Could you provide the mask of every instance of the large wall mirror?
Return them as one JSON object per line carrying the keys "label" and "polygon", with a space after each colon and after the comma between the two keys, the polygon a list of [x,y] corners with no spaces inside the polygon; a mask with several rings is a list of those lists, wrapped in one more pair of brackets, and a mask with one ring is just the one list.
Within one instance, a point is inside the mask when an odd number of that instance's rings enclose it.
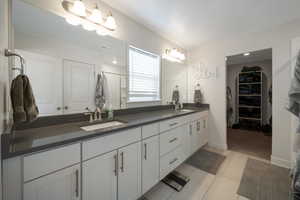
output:
{"label": "large wall mirror", "polygon": [[[26,61],[24,72],[30,79],[32,86],[40,112],[40,116],[66,114],[84,112],[87,106],[90,110],[94,109],[94,96],[96,79],[98,74],[103,73],[105,90],[106,103],[114,109],[126,108],[126,47],[126,43],[109,36],[100,36],[93,32],[88,31],[79,26],[73,26],[67,23],[64,18],[47,11],[41,9],[19,0],[13,0],[12,9],[13,33],[13,40],[14,50],[23,56]],[[21,66],[16,58],[15,67]],[[17,75],[20,71],[14,71],[13,76]]]}
{"label": "large wall mirror", "polygon": [[[24,72],[30,79],[35,97],[40,111],[40,116],[68,114],[85,112],[87,107],[92,110],[95,109],[94,97],[97,78],[98,74],[104,74],[104,86],[105,90],[106,106],[115,109],[121,109],[129,107],[140,106],[144,104],[135,104],[131,105],[127,103],[127,81],[128,43],[109,36],[100,36],[94,31],[89,31],[85,30],[80,26],[73,26],[67,23],[64,18],[49,11],[34,6],[21,0],[12,0],[12,36],[13,50],[22,55],[26,61]],[[184,71],[183,64],[177,64],[162,60],[161,81],[161,101],[156,103],[161,104],[171,101],[173,89],[177,84],[182,92],[182,102],[186,102],[187,84],[187,77],[181,73]],[[12,67],[20,67],[19,60],[16,59]],[[16,77],[20,71],[13,71],[12,78]]]}

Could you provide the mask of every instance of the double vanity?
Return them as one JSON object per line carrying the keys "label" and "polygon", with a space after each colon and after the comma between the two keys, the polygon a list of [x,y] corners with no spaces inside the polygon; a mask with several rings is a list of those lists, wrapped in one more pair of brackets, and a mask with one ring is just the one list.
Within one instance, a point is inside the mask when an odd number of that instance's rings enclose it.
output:
{"label": "double vanity", "polygon": [[15,131],[14,137],[6,135],[2,135],[2,145],[4,192],[4,200],[51,200],[55,199],[64,200],[100,200],[134,200],[140,197],[181,164],[196,151],[208,142],[208,106],[202,106],[179,111],[159,108],[141,112],[120,114],[115,117],[113,125],[95,129],[96,123],[89,127],[82,125],[89,123],[78,122],[55,124],[48,126],[29,128]]}

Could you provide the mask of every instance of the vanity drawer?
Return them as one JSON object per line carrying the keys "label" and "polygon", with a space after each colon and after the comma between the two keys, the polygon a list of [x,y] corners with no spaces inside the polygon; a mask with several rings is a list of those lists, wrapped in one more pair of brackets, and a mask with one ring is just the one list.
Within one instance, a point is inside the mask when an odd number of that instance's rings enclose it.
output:
{"label": "vanity drawer", "polygon": [[208,111],[201,111],[203,112],[198,112],[190,115],[189,117],[189,121],[193,122],[194,121],[198,120],[202,117],[208,116]]}
{"label": "vanity drawer", "polygon": [[183,160],[183,151],[181,146],[179,146],[171,152],[167,154],[160,158],[160,179],[162,179],[168,174],[171,172],[181,164]]}
{"label": "vanity drawer", "polygon": [[64,168],[78,163],[80,162],[80,145],[79,143],[77,144],[71,145],[51,150],[30,155],[24,157],[24,182],[34,179],[53,172]]}
{"label": "vanity drawer", "polygon": [[141,128],[133,128],[135,129],[131,129],[123,131],[122,131],[101,137],[93,139],[83,142],[82,147],[82,152],[83,160],[87,160],[88,159],[114,150],[127,145],[141,140]]}
{"label": "vanity drawer", "polygon": [[159,134],[159,123],[155,123],[147,125],[146,125],[142,127],[142,137],[143,139],[151,137]]}
{"label": "vanity drawer", "polygon": [[160,156],[161,156],[171,151],[181,144],[181,139],[182,141],[181,135],[182,137],[181,130],[182,132],[182,127],[177,127],[179,128],[172,129],[160,135]]}
{"label": "vanity drawer", "polygon": [[175,128],[185,123],[187,118],[185,117],[176,117],[178,118],[174,118],[160,122],[160,132],[164,132],[171,129]]}

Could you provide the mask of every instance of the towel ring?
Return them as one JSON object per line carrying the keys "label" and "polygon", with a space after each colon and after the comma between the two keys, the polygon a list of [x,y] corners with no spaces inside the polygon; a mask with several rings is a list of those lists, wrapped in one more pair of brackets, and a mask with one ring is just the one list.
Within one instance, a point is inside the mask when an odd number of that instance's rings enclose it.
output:
{"label": "towel ring", "polygon": [[24,67],[25,61],[24,57],[23,57],[20,55],[11,51],[12,50],[6,49],[5,50],[4,55],[7,57],[15,56],[19,58],[20,59],[21,67],[22,68],[19,68],[13,67],[12,70],[16,70],[20,71],[20,72],[23,76],[24,72]]}

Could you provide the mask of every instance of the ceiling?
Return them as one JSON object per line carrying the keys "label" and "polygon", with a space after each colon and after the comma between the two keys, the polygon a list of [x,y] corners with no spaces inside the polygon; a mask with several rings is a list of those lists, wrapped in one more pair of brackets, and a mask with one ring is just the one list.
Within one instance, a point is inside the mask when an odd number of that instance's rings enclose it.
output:
{"label": "ceiling", "polygon": [[186,48],[194,47],[210,40],[228,38],[247,33],[260,32],[280,25],[291,21],[300,18],[300,0],[143,0],[102,0],[104,2],[164,37]]}
{"label": "ceiling", "polygon": [[[254,52],[249,52],[251,54],[247,56],[244,56],[244,54],[241,54],[230,56],[227,57],[227,67],[228,65],[245,64],[254,63],[256,62],[265,61],[269,60],[268,61],[272,60],[272,49],[262,49],[264,50],[252,51]],[[249,53],[248,52],[244,52],[247,53]]]}

